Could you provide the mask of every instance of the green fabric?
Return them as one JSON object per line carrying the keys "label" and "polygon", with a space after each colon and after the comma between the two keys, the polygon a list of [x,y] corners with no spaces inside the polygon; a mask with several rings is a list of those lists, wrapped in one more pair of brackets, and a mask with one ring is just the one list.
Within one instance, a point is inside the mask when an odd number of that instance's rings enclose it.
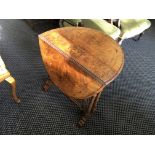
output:
{"label": "green fabric", "polygon": [[114,39],[117,39],[118,38],[120,34],[120,30],[116,27],[113,25],[102,19],[82,19],[82,22],[86,28],[87,27],[92,28],[103,32],[110,36]]}
{"label": "green fabric", "polygon": [[80,24],[82,22],[81,19],[65,19],[65,21],[63,23],[64,26],[70,26],[74,25],[77,26],[79,22]]}
{"label": "green fabric", "polygon": [[149,20],[145,19],[122,19],[120,20],[121,28],[121,37],[122,39],[129,38],[133,37],[143,32],[151,26],[151,22]]}
{"label": "green fabric", "polygon": [[[70,23],[74,23],[74,25],[78,25],[75,23],[83,21],[82,22],[83,26],[86,27],[95,29],[101,31],[110,36],[114,39],[117,39],[119,37],[120,33],[119,27],[118,29],[116,26],[115,26],[111,24],[104,20],[100,19],[80,19],[82,20],[78,19],[68,19],[67,21],[71,22]],[[66,19],[63,24],[65,26],[73,26],[69,24],[69,23],[65,22],[66,21]]]}

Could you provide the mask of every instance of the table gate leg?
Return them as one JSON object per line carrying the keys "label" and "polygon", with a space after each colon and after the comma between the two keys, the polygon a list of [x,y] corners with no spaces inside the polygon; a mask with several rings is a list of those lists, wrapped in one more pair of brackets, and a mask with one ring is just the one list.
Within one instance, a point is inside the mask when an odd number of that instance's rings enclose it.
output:
{"label": "table gate leg", "polygon": [[96,107],[101,94],[101,92],[99,92],[96,97],[93,105],[91,111],[92,114],[96,111]]}
{"label": "table gate leg", "polygon": [[47,79],[42,88],[43,91],[47,92],[49,88],[52,84],[52,82],[49,78],[48,81]]}
{"label": "table gate leg", "polygon": [[80,127],[84,126],[84,125],[89,117],[90,117],[92,108],[93,107],[96,96],[95,94],[92,98],[92,99],[84,115],[84,117],[83,115],[78,123],[79,128]]}
{"label": "table gate leg", "polygon": [[87,111],[85,112],[84,117],[83,115],[78,123],[79,128],[80,127],[84,126],[89,117],[94,113],[96,109],[97,103],[101,94],[101,92],[97,93],[99,94],[94,95],[89,106],[88,107]]}

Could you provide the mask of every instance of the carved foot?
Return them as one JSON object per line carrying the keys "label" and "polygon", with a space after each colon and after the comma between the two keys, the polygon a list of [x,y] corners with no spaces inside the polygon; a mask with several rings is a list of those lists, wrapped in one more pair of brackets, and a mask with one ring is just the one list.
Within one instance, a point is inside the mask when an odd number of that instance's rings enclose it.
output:
{"label": "carved foot", "polygon": [[77,126],[79,127],[83,127],[84,126],[86,122],[89,118],[91,115],[89,114],[85,114],[85,115],[81,117],[80,121],[79,121]]}
{"label": "carved foot", "polygon": [[51,85],[52,85],[52,81],[48,79],[44,84],[42,88],[43,91],[47,92]]}
{"label": "carved foot", "polygon": [[13,100],[17,103],[20,103],[22,101],[18,98],[17,98]]}
{"label": "carved foot", "polygon": [[81,119],[78,123],[77,127],[81,128],[82,127],[84,126],[86,122]]}

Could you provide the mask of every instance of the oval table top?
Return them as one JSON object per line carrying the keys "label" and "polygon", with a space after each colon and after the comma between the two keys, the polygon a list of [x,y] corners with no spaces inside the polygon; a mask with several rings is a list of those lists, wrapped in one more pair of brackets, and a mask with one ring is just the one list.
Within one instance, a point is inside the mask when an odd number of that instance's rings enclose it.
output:
{"label": "oval table top", "polygon": [[[117,77],[117,76],[121,71],[123,67],[124,61],[124,53],[122,49],[118,43],[109,36],[105,34],[104,33],[93,29],[82,27],[66,27],[64,28],[60,28],[49,31],[46,32],[40,35],[39,34],[39,38],[54,48],[58,51],[65,57],[67,57],[71,59],[73,63],[80,67],[83,71],[87,73],[100,83],[100,87],[104,87]],[[98,90],[94,90],[94,92],[96,91]]]}

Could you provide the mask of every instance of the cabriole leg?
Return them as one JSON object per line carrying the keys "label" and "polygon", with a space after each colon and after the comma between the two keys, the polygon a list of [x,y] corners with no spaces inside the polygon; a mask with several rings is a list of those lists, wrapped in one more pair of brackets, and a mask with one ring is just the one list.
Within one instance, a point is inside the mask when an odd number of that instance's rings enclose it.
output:
{"label": "cabriole leg", "polygon": [[6,79],[5,80],[11,85],[12,89],[12,94],[13,98],[16,103],[20,103],[20,99],[17,97],[16,92],[16,83],[15,79],[11,76]]}

